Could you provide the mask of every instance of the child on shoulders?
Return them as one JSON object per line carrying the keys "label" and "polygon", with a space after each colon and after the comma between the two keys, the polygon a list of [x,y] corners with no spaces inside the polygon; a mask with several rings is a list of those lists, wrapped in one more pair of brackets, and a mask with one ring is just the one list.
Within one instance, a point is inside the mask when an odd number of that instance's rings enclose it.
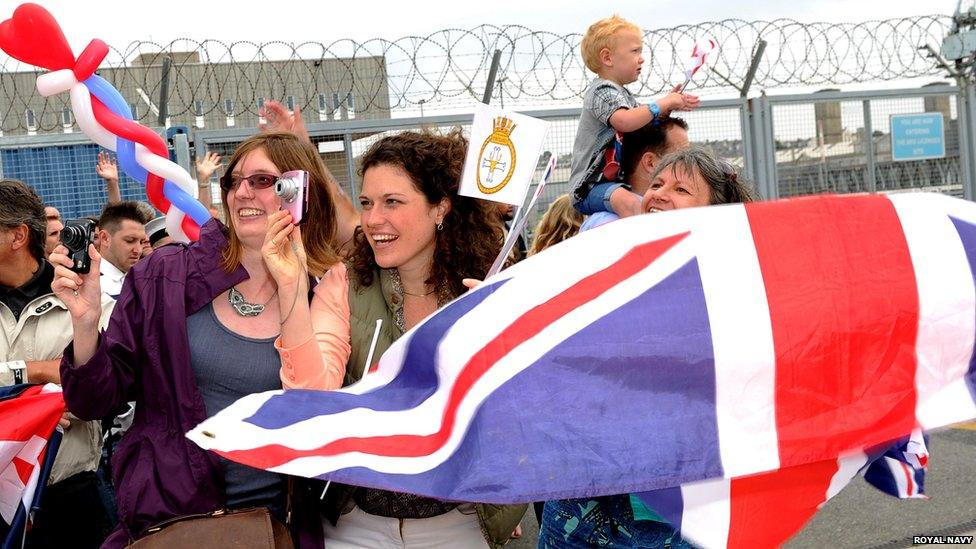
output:
{"label": "child on shoulders", "polygon": [[653,121],[666,117],[673,111],[690,110],[700,106],[698,97],[680,92],[680,85],[664,97],[646,105],[639,104],[631,92],[623,86],[638,80],[643,62],[643,37],[641,29],[634,24],[615,15],[598,21],[589,27],[581,42],[581,53],[586,66],[597,75],[588,86],[574,144],[570,179],[574,207],[586,216],[601,211],[608,211],[624,217],[640,213],[641,197],[632,192],[622,181],[620,166],[621,134],[638,129]]}

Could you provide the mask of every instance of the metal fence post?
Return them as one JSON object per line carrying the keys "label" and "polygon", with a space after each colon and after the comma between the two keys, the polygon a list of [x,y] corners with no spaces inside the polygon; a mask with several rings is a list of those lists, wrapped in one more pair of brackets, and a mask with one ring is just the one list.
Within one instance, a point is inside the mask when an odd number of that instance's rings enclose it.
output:
{"label": "metal fence post", "polygon": [[754,140],[755,172],[757,183],[757,188],[765,200],[774,200],[780,197],[776,177],[776,147],[772,116],[772,106],[766,95],[751,100],[752,130],[752,136]]}
{"label": "metal fence post", "polygon": [[866,182],[867,191],[873,193],[877,192],[876,175],[876,161],[873,143],[873,131],[870,104],[870,100],[866,99],[862,101],[863,108],[864,134],[864,143],[866,159]]}
{"label": "metal fence post", "polygon": [[962,180],[963,197],[967,200],[973,201],[976,197],[976,166],[973,165],[976,160],[976,147],[974,147],[974,140],[976,136],[973,131],[973,126],[976,121],[976,88],[964,79],[959,79],[960,84],[957,105],[957,117],[959,141],[960,169],[960,176]]}
{"label": "metal fence post", "polygon": [[173,145],[176,163],[185,169],[188,173],[192,173],[191,168],[188,135],[184,133],[177,133],[173,135]]}
{"label": "metal fence post", "polygon": [[[189,173],[194,173],[191,169],[191,162],[189,142],[189,136],[184,133],[176,133],[172,137],[174,154],[176,163]],[[212,199],[209,181],[197,181],[194,187],[195,197],[203,203],[208,208],[212,206]]]}
{"label": "metal fence post", "polygon": [[767,150],[765,166],[768,173],[767,178],[771,198],[776,199],[780,198],[778,179],[778,169],[777,164],[775,130],[773,114],[773,106],[768,97],[763,96],[761,102],[763,109],[763,120],[766,133],[765,137],[767,145]]}
{"label": "metal fence post", "polygon": [[756,173],[756,168],[755,147],[754,142],[755,138],[752,131],[752,116],[750,106],[750,100],[744,97],[739,107],[740,131],[743,149],[743,174],[747,181],[751,181],[758,186],[759,182]]}
{"label": "metal fence post", "polygon": [[355,180],[356,175],[355,162],[355,156],[353,151],[352,136],[348,131],[343,134],[344,151],[346,156],[347,172],[349,186],[350,198],[355,206],[358,202],[358,192]]}
{"label": "metal fence post", "polygon": [[752,142],[751,146],[752,152],[752,172],[756,187],[763,199],[769,200],[775,198],[769,195],[767,176],[767,171],[765,167],[765,152],[766,142],[764,132],[761,98],[748,99],[747,109],[749,118],[749,135]]}
{"label": "metal fence post", "polygon": [[194,154],[197,159],[205,155],[207,148],[207,144],[205,139],[200,131],[194,131],[194,137],[193,141],[194,147]]}

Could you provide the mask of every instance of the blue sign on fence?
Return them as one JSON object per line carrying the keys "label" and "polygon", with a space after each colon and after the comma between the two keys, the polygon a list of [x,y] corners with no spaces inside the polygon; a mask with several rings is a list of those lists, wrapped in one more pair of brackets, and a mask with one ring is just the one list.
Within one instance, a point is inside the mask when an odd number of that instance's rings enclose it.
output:
{"label": "blue sign on fence", "polygon": [[890,116],[891,126],[891,144],[892,160],[901,161],[918,160],[932,158],[941,158],[945,156],[945,138],[943,113],[925,113],[908,115],[894,115]]}

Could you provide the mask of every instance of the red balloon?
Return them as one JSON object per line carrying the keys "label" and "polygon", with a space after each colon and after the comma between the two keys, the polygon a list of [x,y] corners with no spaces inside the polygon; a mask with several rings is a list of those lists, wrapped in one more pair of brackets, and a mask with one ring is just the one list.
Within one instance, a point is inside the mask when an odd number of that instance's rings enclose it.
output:
{"label": "red balloon", "polygon": [[108,46],[101,39],[93,39],[78,57],[74,64],[73,69],[76,79],[80,82],[85,80],[92,76],[109,52]]}
{"label": "red balloon", "polygon": [[182,220],[181,227],[184,233],[191,242],[199,241],[200,232],[200,228],[194,220],[187,214]]}
{"label": "red balloon", "polygon": [[12,57],[29,64],[54,71],[73,67],[75,58],[58,23],[48,11],[36,4],[26,3],[16,7],[12,18],[0,23],[0,48]]}

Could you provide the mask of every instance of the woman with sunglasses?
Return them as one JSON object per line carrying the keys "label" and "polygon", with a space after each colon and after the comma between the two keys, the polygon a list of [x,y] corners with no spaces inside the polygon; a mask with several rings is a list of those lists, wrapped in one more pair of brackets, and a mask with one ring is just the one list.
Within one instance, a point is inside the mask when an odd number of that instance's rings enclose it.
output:
{"label": "woman with sunglasses", "polygon": [[[90,246],[93,265],[88,274],[75,274],[62,246],[50,258],[57,267],[53,288],[73,316],[74,341],[65,351],[61,369],[64,394],[69,410],[81,418],[98,419],[113,415],[127,400],[136,402],[135,419],[114,454],[113,475],[121,524],[102,547],[122,547],[143,536],[153,525],[177,517],[238,508],[267,508],[278,521],[286,519],[286,482],[282,476],[236,464],[206,452],[185,438],[184,433],[244,395],[285,387],[339,388],[345,372],[348,320],[327,326],[316,323],[314,329],[325,337],[334,353],[320,353],[309,312],[309,277],[325,277],[329,268],[340,260],[336,253],[336,218],[330,177],[314,146],[290,134],[277,132],[250,137],[237,148],[221,181],[221,196],[227,227],[213,219],[203,226],[199,241],[187,246],[170,246],[157,250],[128,274],[107,331],[97,332],[99,289],[98,253]],[[273,187],[284,171],[303,170],[309,173],[309,205],[305,223],[299,229],[282,207]],[[322,299],[329,286],[316,286],[312,299]],[[292,532],[304,537],[311,530],[293,524]]]}

